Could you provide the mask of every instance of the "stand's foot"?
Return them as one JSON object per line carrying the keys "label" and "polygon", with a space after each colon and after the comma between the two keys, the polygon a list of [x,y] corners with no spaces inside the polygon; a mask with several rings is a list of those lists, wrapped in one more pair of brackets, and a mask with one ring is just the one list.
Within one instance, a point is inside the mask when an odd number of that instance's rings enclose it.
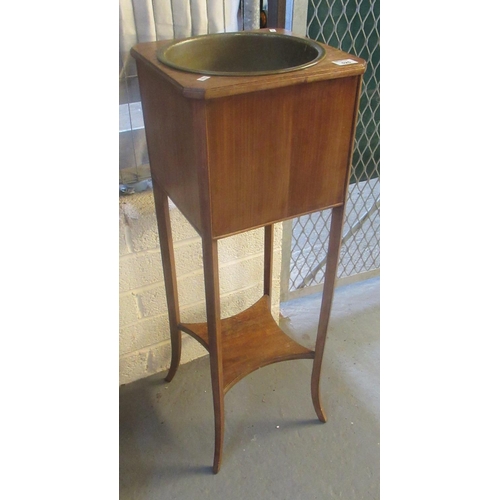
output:
{"label": "stand's foot", "polygon": [[312,399],[313,405],[319,420],[324,423],[326,423],[327,419],[326,413],[324,411],[322,406],[321,401],[319,390],[319,374],[316,381],[315,379],[315,375],[313,370],[313,376],[311,384],[311,389]]}
{"label": "stand's foot", "polygon": [[170,382],[173,378],[176,373],[180,363],[181,355],[181,334],[180,330],[175,330],[177,331],[171,333],[171,362],[168,373],[165,379],[166,382]]}
{"label": "stand's foot", "polygon": [[213,465],[213,473],[216,474],[219,472],[221,465],[222,460],[223,442],[224,426],[223,422],[218,425],[216,423],[215,436],[215,445]]}
{"label": "stand's foot", "polygon": [[221,466],[222,458],[224,435],[224,394],[221,379],[218,377],[212,380],[214,411],[215,435],[215,445],[213,465],[213,473],[216,474],[219,472]]}

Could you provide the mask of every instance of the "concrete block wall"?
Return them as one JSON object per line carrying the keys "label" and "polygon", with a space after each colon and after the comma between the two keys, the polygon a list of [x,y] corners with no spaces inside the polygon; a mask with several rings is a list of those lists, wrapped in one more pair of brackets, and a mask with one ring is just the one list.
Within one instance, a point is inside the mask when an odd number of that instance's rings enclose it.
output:
{"label": "concrete block wall", "polygon": [[[170,363],[170,340],[167,308],[155,211],[152,190],[120,198],[120,242],[119,321],[120,325],[119,356],[120,384],[128,383],[167,369]],[[250,306],[262,296],[263,280],[263,255],[264,233],[262,228],[219,240],[221,311],[223,318],[236,314]],[[179,294],[181,320],[185,322],[205,321],[204,281],[200,238],[176,207],[171,205],[171,216]],[[275,230],[272,306],[273,315],[278,319],[279,313],[282,225],[277,223]],[[187,334],[183,334],[181,364],[208,354],[204,348]]]}

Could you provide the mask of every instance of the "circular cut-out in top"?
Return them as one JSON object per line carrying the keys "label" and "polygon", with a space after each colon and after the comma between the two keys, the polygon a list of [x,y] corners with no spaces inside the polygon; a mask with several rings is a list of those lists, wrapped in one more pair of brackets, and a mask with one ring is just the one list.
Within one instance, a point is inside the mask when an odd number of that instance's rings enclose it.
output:
{"label": "circular cut-out in top", "polygon": [[310,39],[275,33],[254,33],[237,32],[202,35],[180,40],[158,50],[157,57],[163,64],[178,70],[206,75],[223,76],[245,76],[270,75],[300,70],[316,64],[324,57],[326,52],[323,47]]}

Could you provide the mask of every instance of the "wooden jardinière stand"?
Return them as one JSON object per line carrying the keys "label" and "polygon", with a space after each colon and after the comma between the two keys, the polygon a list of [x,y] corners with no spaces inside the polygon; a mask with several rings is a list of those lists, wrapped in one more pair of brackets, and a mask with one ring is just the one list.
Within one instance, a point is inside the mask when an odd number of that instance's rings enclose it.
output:
{"label": "wooden jardini\u00e8re stand", "polygon": [[[325,45],[326,57],[312,67],[284,74],[240,77],[216,76],[200,80],[201,75],[174,70],[157,61],[156,51],[170,41],[137,44],[131,51],[137,65],[153,184],[168,306],[172,352],[172,359],[166,380],[171,381],[179,365],[181,350],[181,331],[186,332],[200,342],[209,351],[215,420],[215,448],[213,471],[217,474],[221,464],[224,428],[224,394],[238,381],[260,367],[279,361],[306,358],[313,360],[311,387],[313,405],[319,420],[326,421],[319,394],[320,373],[334,289],[362,78],[367,63],[361,59]],[[270,298],[272,283],[273,223],[324,209],[333,210],[322,302],[315,350],[307,349],[289,338],[277,325],[270,312]],[[260,227],[265,228],[263,297],[252,307],[233,317],[221,320],[218,257],[218,241],[222,238]],[[202,238],[207,322],[200,324],[184,324],[180,318],[168,196]]]}

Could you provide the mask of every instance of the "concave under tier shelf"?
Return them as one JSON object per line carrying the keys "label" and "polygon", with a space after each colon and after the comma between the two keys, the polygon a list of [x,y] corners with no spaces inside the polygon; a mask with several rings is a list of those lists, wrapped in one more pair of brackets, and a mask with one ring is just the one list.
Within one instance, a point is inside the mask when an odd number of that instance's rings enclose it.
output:
{"label": "concave under tier shelf", "polygon": [[[302,346],[290,338],[279,328],[270,312],[269,302],[269,296],[264,295],[261,299],[248,309],[232,317],[221,320],[221,335],[223,366],[223,388],[225,393],[237,382],[258,368],[277,362],[295,359],[314,358],[314,352]],[[180,323],[179,328],[192,336],[208,349],[209,344],[207,323]]]}

